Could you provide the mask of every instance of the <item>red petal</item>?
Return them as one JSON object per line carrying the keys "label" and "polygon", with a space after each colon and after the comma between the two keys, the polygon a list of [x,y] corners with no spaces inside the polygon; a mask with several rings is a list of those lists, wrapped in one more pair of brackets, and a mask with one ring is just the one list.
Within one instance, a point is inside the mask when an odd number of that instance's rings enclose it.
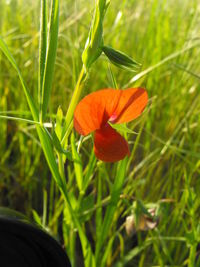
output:
{"label": "red petal", "polygon": [[82,135],[86,135],[100,128],[106,124],[108,120],[114,123],[119,123],[128,122],[136,118],[141,114],[147,103],[148,99],[147,93],[145,89],[139,88],[131,88],[124,90],[108,89],[104,89],[90,94],[85,97],[80,101],[75,110],[74,117],[74,126],[77,131]]}
{"label": "red petal", "polygon": [[128,122],[138,117],[142,112],[147,104],[148,100],[148,96],[146,90],[142,88],[131,88],[129,89],[123,90],[118,103],[117,107],[114,112],[114,117],[113,121],[112,119],[110,120],[114,123],[123,123]]}
{"label": "red petal", "polygon": [[89,134],[89,133],[101,128],[107,122],[114,111],[119,101],[120,93],[121,95],[121,90],[109,89],[104,89],[90,94],[85,97],[80,101],[75,110],[74,117],[74,126],[75,128],[80,134],[85,135]]}
{"label": "red petal", "polygon": [[99,130],[96,130],[94,138],[94,151],[97,158],[103,161],[108,162],[115,162],[123,159],[125,156],[130,154],[130,153],[127,141],[118,133],[108,124],[107,124]]}

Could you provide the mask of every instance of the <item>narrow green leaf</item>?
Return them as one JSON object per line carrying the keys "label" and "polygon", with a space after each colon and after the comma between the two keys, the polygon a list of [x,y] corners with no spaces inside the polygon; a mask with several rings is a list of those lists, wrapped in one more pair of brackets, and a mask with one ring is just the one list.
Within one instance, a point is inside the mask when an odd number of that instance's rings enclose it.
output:
{"label": "narrow green leaf", "polygon": [[39,93],[39,102],[41,106],[41,104],[43,79],[44,75],[45,65],[47,49],[47,32],[48,28],[47,23],[47,0],[41,0],[41,5],[40,24],[40,32],[39,51],[39,72],[38,81]]}
{"label": "narrow green leaf", "polygon": [[106,212],[103,223],[100,236],[102,237],[97,240],[96,253],[96,258],[97,266],[101,259],[100,255],[102,246],[104,243],[107,237],[112,224],[113,217],[116,210],[120,195],[122,191],[122,188],[124,183],[126,170],[127,162],[127,156],[125,159],[120,162],[119,163],[117,167],[117,172],[113,186],[111,193],[111,197],[110,202],[106,210]]}
{"label": "narrow green leaf", "polygon": [[53,75],[54,71],[54,67],[56,59],[57,43],[58,38],[59,18],[59,0],[52,0],[51,10],[50,27],[48,37],[48,48],[45,65],[44,75],[42,88],[42,92],[41,106],[42,104],[41,111],[41,116],[40,121],[44,121],[47,111],[49,101],[52,87]]}
{"label": "narrow green leaf", "polygon": [[151,242],[145,242],[140,246],[138,246],[134,248],[127,253],[128,254],[123,257],[125,258],[123,258],[118,262],[113,266],[115,267],[123,267],[130,261],[135,257],[141,253],[143,251],[149,246],[151,245]]}
{"label": "narrow green leaf", "polygon": [[60,175],[54,154],[51,140],[49,136],[45,130],[44,127],[37,125],[36,127],[39,138],[45,155],[47,162],[53,176],[57,183],[59,187],[63,188],[62,180]]}
{"label": "narrow green leaf", "polygon": [[63,118],[63,113],[61,108],[59,105],[56,116],[56,120],[55,131],[59,139],[60,141],[62,137]]}
{"label": "narrow green leaf", "polygon": [[126,133],[135,134],[137,135],[137,133],[133,131],[126,126],[126,124],[115,124],[109,123],[111,127],[118,131],[122,133]]}
{"label": "narrow green leaf", "polygon": [[39,122],[35,121],[22,118],[18,117],[4,115],[0,115],[1,120],[2,119],[9,120],[14,120],[19,122],[23,122],[33,124],[41,124]]}
{"label": "narrow green leaf", "polygon": [[75,138],[73,131],[71,135],[71,140],[72,154],[74,161],[74,166],[76,179],[79,190],[82,191],[83,185],[83,175],[82,162],[80,157],[76,149]]}
{"label": "narrow green leaf", "polygon": [[110,65],[111,65],[109,62],[108,67],[108,72],[111,82],[111,87],[114,88],[119,89],[118,84],[117,86],[117,82],[114,75]]}
{"label": "narrow green leaf", "polygon": [[94,152],[93,150],[90,156],[89,163],[88,163],[86,171],[87,171],[85,177],[84,175],[83,186],[83,191],[87,191],[86,190],[90,181],[91,177],[94,172],[94,170],[96,163],[96,158]]}
{"label": "narrow green leaf", "polygon": [[108,257],[112,250],[113,243],[116,237],[114,234],[108,242],[105,248],[105,251],[100,264],[100,267],[102,267],[106,266],[106,264]]}
{"label": "narrow green leaf", "polygon": [[51,134],[52,138],[52,141],[54,146],[59,153],[62,153],[63,149],[59,139],[55,131],[55,129],[53,129]]}
{"label": "narrow green leaf", "polygon": [[72,154],[71,152],[64,149],[61,144],[59,139],[58,138],[57,134],[56,133],[54,129],[51,136],[52,138],[52,142],[54,147],[57,151],[57,152],[65,155],[68,160],[73,161]]}
{"label": "narrow green leaf", "polygon": [[33,209],[32,212],[34,221],[39,225],[42,227],[42,222],[40,217],[36,210]]}
{"label": "narrow green leaf", "polygon": [[93,193],[89,195],[82,199],[80,205],[78,212],[79,215],[80,213],[79,219],[81,223],[88,221],[91,217],[93,213],[91,209],[93,208],[95,203],[94,202],[94,195]]}
{"label": "narrow green leaf", "polygon": [[120,233],[116,232],[110,239],[106,246],[104,254],[102,258],[100,267],[102,267],[106,266],[106,263],[110,253],[112,252],[112,247],[114,242],[117,236],[119,238],[120,246],[120,252],[121,250],[120,254],[123,254],[124,248],[124,241],[122,235]]}
{"label": "narrow green leaf", "polygon": [[103,212],[102,195],[103,192],[102,187],[102,171],[100,168],[98,174],[96,181],[97,194],[96,207],[95,206],[96,211],[95,218],[96,236],[96,240],[99,240],[101,237],[101,232],[103,217]]}
{"label": "narrow green leaf", "polygon": [[43,190],[43,212],[42,223],[43,227],[45,227],[47,223],[46,219],[47,221],[47,201],[48,203],[47,196],[47,191],[45,190]]}
{"label": "narrow green leaf", "polygon": [[23,88],[24,92],[25,95],[30,109],[34,120],[37,121],[39,116],[37,108],[31,95],[28,89],[25,84],[24,80],[18,67],[15,61],[15,60],[12,55],[7,46],[1,37],[0,38],[0,48],[12,65],[17,72],[18,75]]}

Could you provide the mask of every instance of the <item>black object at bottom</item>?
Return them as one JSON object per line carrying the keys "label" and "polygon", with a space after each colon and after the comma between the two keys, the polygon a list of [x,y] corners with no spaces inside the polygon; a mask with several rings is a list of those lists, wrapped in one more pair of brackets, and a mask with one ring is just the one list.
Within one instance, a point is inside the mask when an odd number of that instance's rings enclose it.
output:
{"label": "black object at bottom", "polygon": [[0,208],[0,266],[3,267],[71,267],[70,263],[66,254],[62,248],[55,239],[36,225],[29,222],[26,217],[19,213],[5,208]]}

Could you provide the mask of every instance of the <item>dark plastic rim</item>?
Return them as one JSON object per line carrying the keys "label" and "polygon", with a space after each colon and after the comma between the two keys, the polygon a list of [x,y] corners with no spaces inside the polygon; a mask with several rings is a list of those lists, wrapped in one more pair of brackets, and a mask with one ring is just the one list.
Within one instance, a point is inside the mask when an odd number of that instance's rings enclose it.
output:
{"label": "dark plastic rim", "polygon": [[69,260],[66,254],[62,248],[56,240],[46,232],[39,227],[35,224],[33,224],[22,214],[6,208],[0,208],[0,263],[3,259],[3,265],[0,264],[0,266],[7,267],[19,266],[22,267],[71,267]]}

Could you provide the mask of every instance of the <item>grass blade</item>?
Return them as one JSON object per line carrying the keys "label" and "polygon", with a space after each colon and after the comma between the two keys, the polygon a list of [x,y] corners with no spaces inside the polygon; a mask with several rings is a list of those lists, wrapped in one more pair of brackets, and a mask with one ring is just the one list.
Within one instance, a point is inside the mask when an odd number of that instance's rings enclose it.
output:
{"label": "grass blade", "polygon": [[0,48],[4,54],[10,62],[14,68],[16,70],[23,88],[28,104],[32,114],[34,120],[37,121],[38,121],[38,116],[39,116],[37,108],[31,95],[28,89],[25,84],[24,80],[20,71],[15,61],[15,60],[12,55],[7,46],[1,37],[0,38]]}
{"label": "grass blade", "polygon": [[118,165],[117,172],[114,183],[111,193],[111,197],[110,202],[106,211],[106,212],[101,230],[101,234],[99,239],[97,240],[96,251],[96,258],[97,266],[99,262],[99,266],[100,264],[100,255],[102,246],[107,236],[109,231],[112,224],[114,214],[117,208],[118,201],[121,193],[124,182],[126,170],[127,162],[128,159],[126,157],[125,159],[121,161]]}
{"label": "grass blade", "polygon": [[83,191],[87,191],[86,190],[89,184],[91,178],[94,172],[94,171],[96,164],[96,158],[94,152],[95,151],[92,151],[90,156],[88,165],[87,166],[87,171],[84,177],[83,184]]}
{"label": "grass blade", "polygon": [[38,133],[43,150],[47,161],[52,174],[60,190],[64,196],[66,203],[68,209],[72,217],[74,225],[77,227],[79,234],[83,251],[84,260],[85,264],[86,267],[90,266],[91,267],[96,267],[95,263],[94,258],[91,247],[81,225],[78,220],[71,205],[70,199],[67,192],[66,185],[62,181],[54,155],[53,149],[52,147],[50,138],[44,128],[38,125],[36,128]]}
{"label": "grass blade", "polygon": [[44,78],[45,64],[47,49],[47,28],[48,30],[47,21],[47,1],[45,0],[41,0],[41,6],[40,25],[40,34],[39,53],[39,70],[38,83],[39,91],[38,89],[39,97],[39,102],[41,106],[42,91],[43,79]]}
{"label": "grass blade", "polygon": [[35,122],[35,121],[22,118],[18,117],[7,116],[5,115],[0,115],[0,118],[3,119],[8,120],[12,120],[24,122],[32,124],[39,124],[39,122]]}
{"label": "grass blade", "polygon": [[71,135],[71,140],[72,154],[74,161],[74,165],[76,181],[80,192],[82,191],[83,183],[83,172],[81,159],[76,149],[75,141],[75,137],[73,131]]}
{"label": "grass blade", "polygon": [[175,67],[187,73],[196,78],[200,80],[200,75],[197,74],[188,69],[183,66],[179,64],[174,64]]}
{"label": "grass blade", "polygon": [[124,266],[135,257],[143,251],[149,246],[152,244],[149,242],[145,242],[143,245],[135,247],[130,251],[129,252],[125,257],[121,259],[122,260],[118,262],[113,266],[116,267],[122,267]]}
{"label": "grass blade", "polygon": [[63,187],[62,181],[55,158],[52,146],[52,143],[50,138],[46,131],[45,131],[44,127],[37,125],[36,127],[39,138],[44,152],[45,156],[46,159],[52,174],[57,183],[59,187]]}
{"label": "grass blade", "polygon": [[126,88],[144,76],[149,73],[158,68],[167,62],[175,58],[176,58],[187,51],[188,51],[200,45],[200,43],[199,42],[195,42],[195,43],[183,49],[171,54],[160,61],[156,64],[147,68],[147,69],[139,73],[132,78],[124,87],[125,88]]}
{"label": "grass blade", "polygon": [[51,10],[50,27],[48,37],[48,49],[45,63],[45,67],[43,81],[42,89],[41,110],[41,116],[39,120],[44,121],[47,111],[49,101],[51,92],[53,78],[54,68],[56,58],[57,44],[58,38],[59,18],[59,0],[52,0]]}

